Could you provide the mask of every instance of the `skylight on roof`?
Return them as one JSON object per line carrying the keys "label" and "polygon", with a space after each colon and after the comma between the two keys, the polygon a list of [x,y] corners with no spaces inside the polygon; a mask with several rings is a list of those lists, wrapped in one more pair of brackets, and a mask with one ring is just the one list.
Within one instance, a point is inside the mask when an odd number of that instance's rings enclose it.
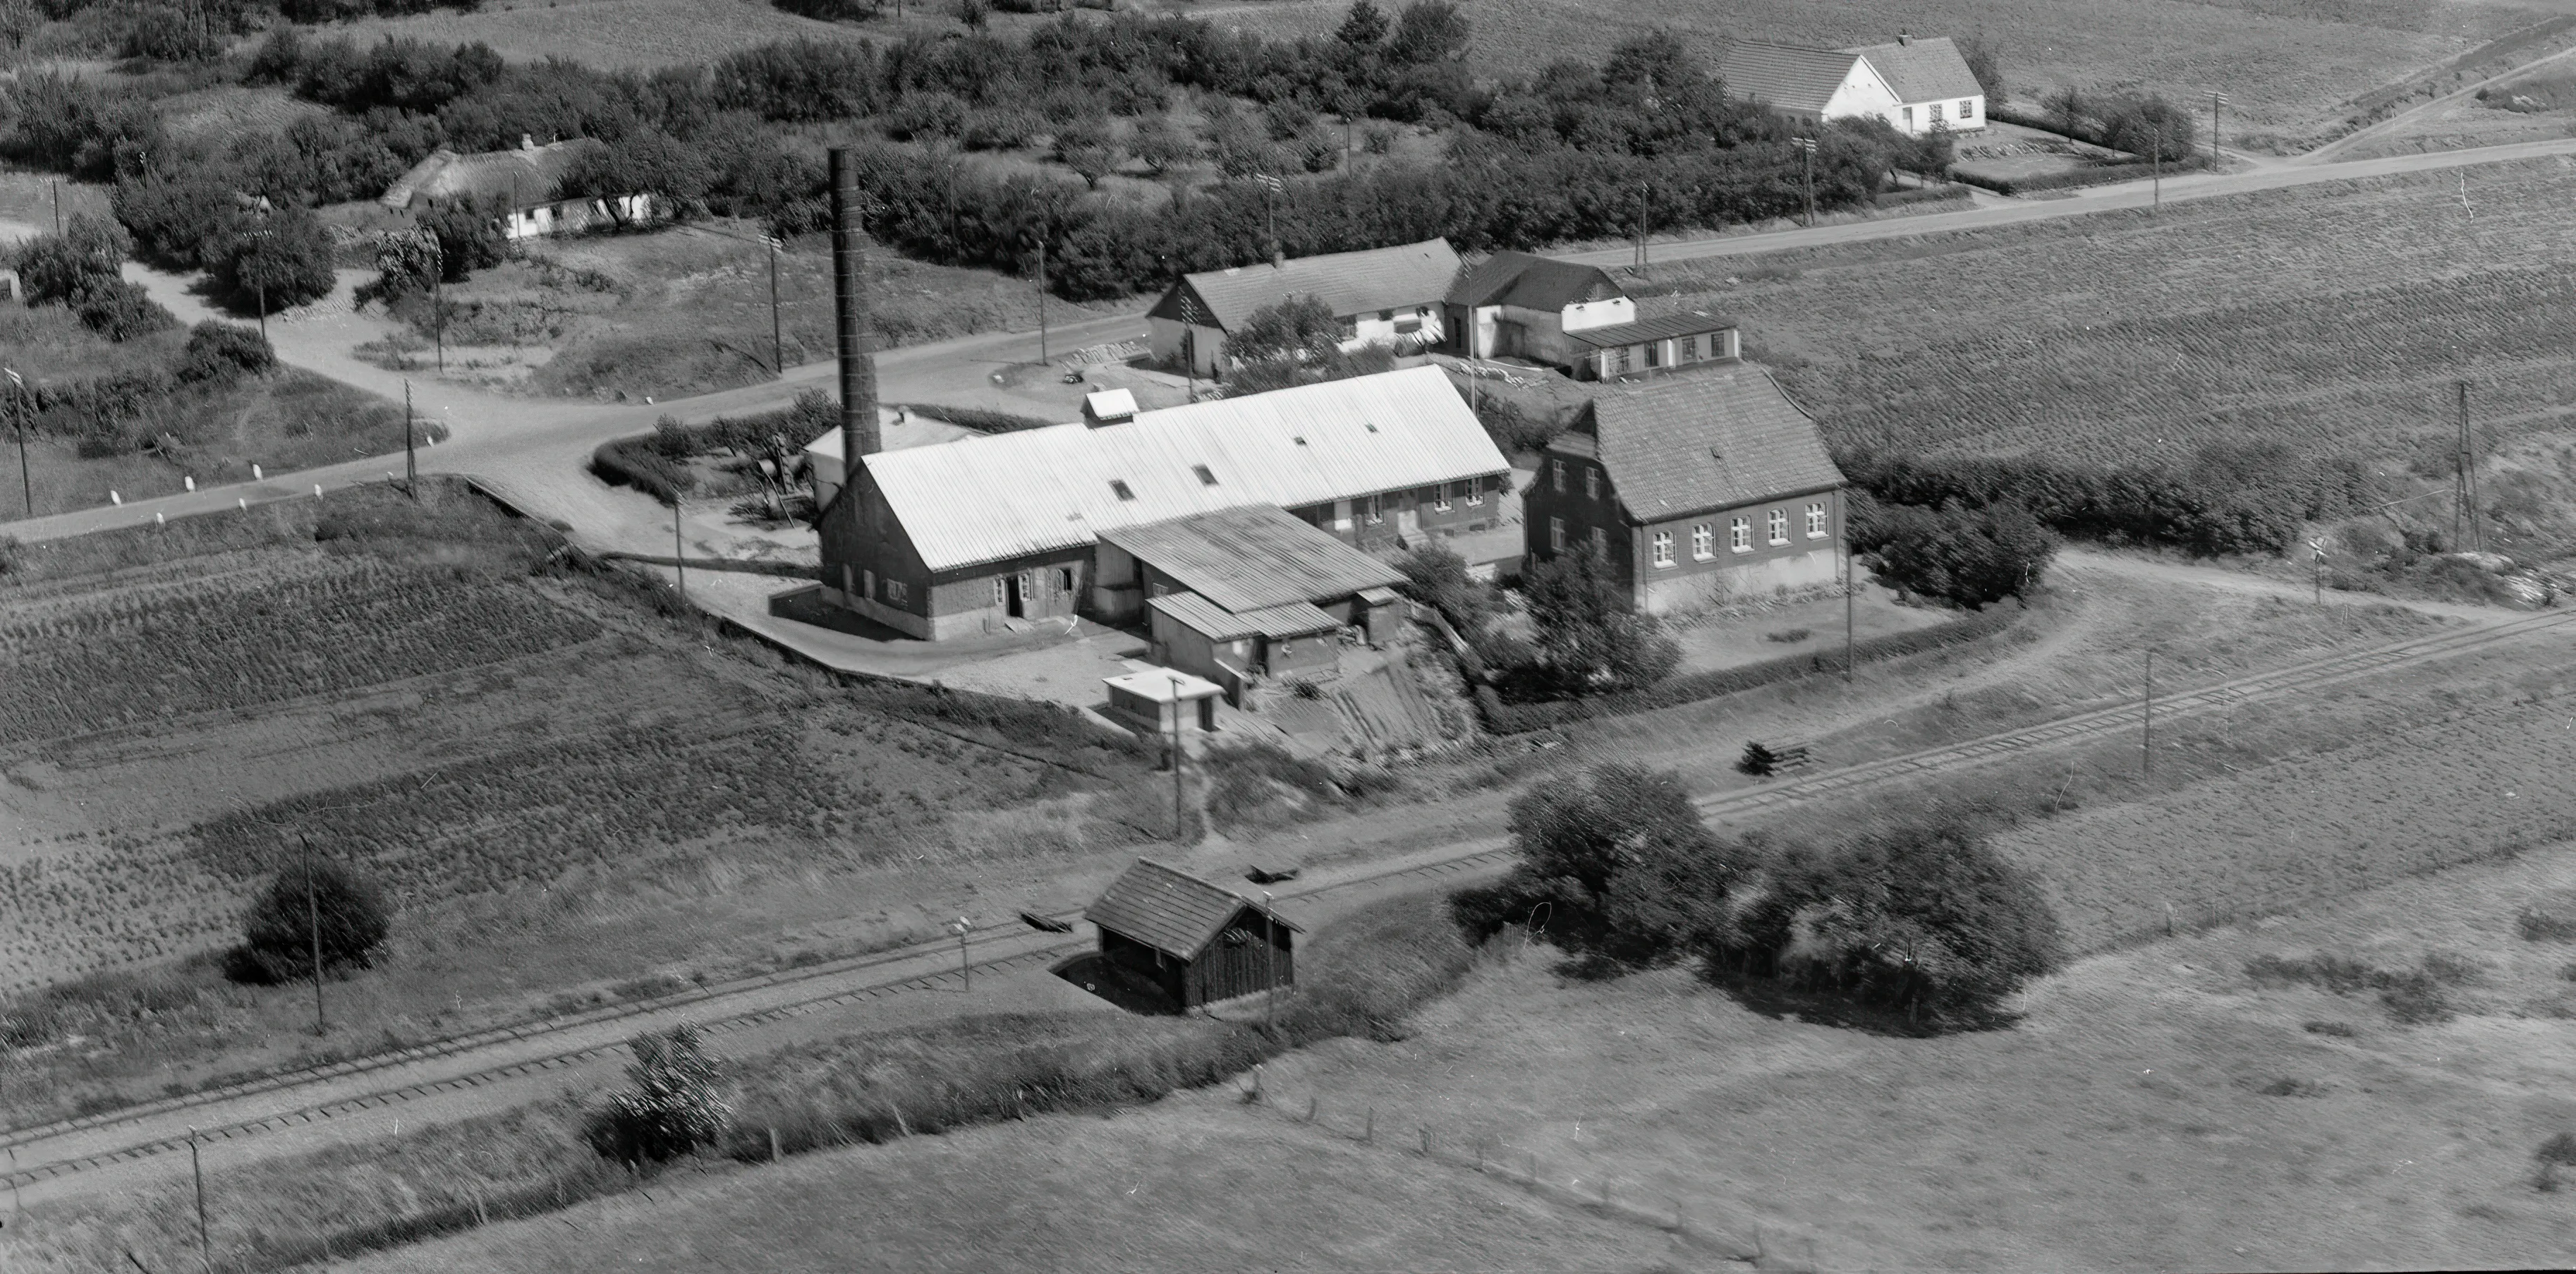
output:
{"label": "skylight on roof", "polygon": [[1306,437],[1300,436],[1296,436],[1292,439],[1295,445],[1303,446],[1308,445]]}
{"label": "skylight on roof", "polygon": [[1372,422],[1364,422],[1366,430],[1373,434],[1379,432],[1378,427]]}
{"label": "skylight on roof", "polygon": [[1133,501],[1136,497],[1131,487],[1126,481],[1114,479],[1110,482],[1113,492],[1117,498],[1123,501]]}
{"label": "skylight on roof", "polygon": [[1193,466],[1193,472],[1205,486],[1217,486],[1219,481],[1208,466],[1202,464]]}

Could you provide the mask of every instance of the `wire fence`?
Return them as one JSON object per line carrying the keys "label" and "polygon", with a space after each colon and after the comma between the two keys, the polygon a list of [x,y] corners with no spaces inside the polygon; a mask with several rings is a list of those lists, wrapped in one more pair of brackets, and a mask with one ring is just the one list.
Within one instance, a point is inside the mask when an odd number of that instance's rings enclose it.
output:
{"label": "wire fence", "polygon": [[1752,1262],[1761,1270],[1813,1273],[1822,1269],[1816,1235],[1802,1229],[1754,1220],[1726,1205],[1707,1201],[1689,1202],[1667,1189],[1598,1172],[1573,1171],[1532,1147],[1514,1145],[1501,1136],[1485,1132],[1460,1132],[1406,1113],[1358,1101],[1328,1100],[1319,1089],[1299,1097],[1271,1087],[1261,1066],[1240,1080],[1242,1102],[1322,1133],[1449,1168],[1471,1170],[1523,1188],[1538,1197],[1605,1217],[1666,1232],[1679,1245],[1729,1261]]}

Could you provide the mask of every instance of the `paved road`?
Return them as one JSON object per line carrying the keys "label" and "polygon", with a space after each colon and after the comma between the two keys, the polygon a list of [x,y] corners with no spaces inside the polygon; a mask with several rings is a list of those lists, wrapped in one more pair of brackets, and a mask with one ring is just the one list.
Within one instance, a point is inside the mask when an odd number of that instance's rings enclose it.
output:
{"label": "paved road", "polygon": [[[1971,230],[2081,216],[2104,211],[2148,207],[2154,200],[2151,180],[2082,188],[2061,198],[2023,199],[1953,212],[1892,216],[1875,220],[1651,245],[1651,260],[1659,262],[1735,256]],[[2460,150],[2316,164],[2283,164],[2239,173],[2182,175],[2163,181],[2163,201],[2174,203],[2333,181],[2477,166],[2546,157],[2576,155],[2576,138]],[[1633,249],[1623,247],[1563,255],[1565,260],[1606,267],[1627,266],[1633,259]]]}

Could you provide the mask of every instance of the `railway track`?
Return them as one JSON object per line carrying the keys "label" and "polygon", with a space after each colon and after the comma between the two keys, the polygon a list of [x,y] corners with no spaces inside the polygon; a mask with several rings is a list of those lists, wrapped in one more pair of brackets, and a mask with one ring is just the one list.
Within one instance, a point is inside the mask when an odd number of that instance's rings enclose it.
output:
{"label": "railway track", "polygon": [[[942,942],[755,977],[541,1022],[500,1027],[409,1048],[0,1134],[0,1148],[10,1151],[78,1133],[149,1121],[230,1101],[566,1034],[572,1030],[703,1006],[712,1013],[695,1021],[711,1033],[726,1034],[820,1010],[949,986],[969,974],[1013,972],[1084,949],[1083,941],[1005,931],[969,938],[965,968],[868,980],[869,972],[943,953],[953,944]],[[2104,737],[2137,725],[2139,705],[2124,702],[2026,728],[1854,765],[1801,779],[1708,797],[1695,803],[1707,816],[1733,815],[1979,765],[2050,746]],[[2553,633],[2576,633],[2576,611],[2553,612],[2341,654],[2159,697],[2159,716],[2188,716],[2240,704],[2273,701],[2305,691]],[[196,1136],[216,1141],[241,1139],[576,1065],[624,1048],[622,1038],[199,1130]],[[1450,879],[1502,868],[1511,858],[1507,843],[1462,843],[1452,855],[1272,891],[1280,901],[1298,901],[1408,878]],[[186,1148],[187,1137],[151,1136],[110,1149],[16,1168],[0,1176],[0,1186],[28,1185]],[[810,984],[814,994],[731,1013],[724,1008],[757,993]],[[1050,918],[1071,921],[1080,913],[1067,909]]]}

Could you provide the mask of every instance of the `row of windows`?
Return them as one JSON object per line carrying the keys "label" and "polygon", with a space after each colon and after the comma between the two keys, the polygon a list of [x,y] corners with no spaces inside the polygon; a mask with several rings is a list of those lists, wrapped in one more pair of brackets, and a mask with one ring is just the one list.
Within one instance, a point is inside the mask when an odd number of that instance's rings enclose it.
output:
{"label": "row of windows", "polygon": [[[1435,512],[1450,512],[1454,501],[1461,500],[1470,507],[1482,506],[1484,495],[1481,483],[1478,479],[1440,484],[1434,487],[1432,506]],[[1365,523],[1378,524],[1383,522],[1388,502],[1383,494],[1372,494],[1357,501]]]}
{"label": "row of windows", "polygon": [[[1677,564],[1675,537],[1672,531],[1656,531],[1650,538],[1652,561],[1657,567]],[[1694,560],[1707,561],[1715,557],[1714,524],[1702,523],[1691,528],[1691,550]],[[1775,507],[1765,517],[1767,542],[1774,546],[1790,544],[1789,517],[1787,510]],[[1728,530],[1730,551],[1737,553],[1751,552],[1753,528],[1749,516],[1732,517]],[[1824,503],[1809,503],[1804,510],[1804,528],[1807,539],[1822,538],[1828,533],[1828,513]],[[1550,551],[1562,552],[1566,545],[1566,524],[1562,517],[1550,517]],[[1607,531],[1595,526],[1591,532],[1593,547],[1607,551]]]}
{"label": "row of windows", "polygon": [[[1975,119],[1975,99],[1965,99],[1957,103],[1957,118],[1963,122]],[[1929,122],[1936,124],[1943,123],[1945,103],[1932,103],[1927,106]],[[1914,124],[1914,107],[1903,107],[1903,122],[1909,130]]]}
{"label": "row of windows", "polygon": [[[1600,356],[1605,374],[1619,374],[1636,370],[1636,363],[1641,357],[1644,368],[1652,369],[1663,366],[1663,341],[1654,341],[1602,351]],[[1673,341],[1677,364],[1718,358],[1722,333],[1706,333],[1677,338]]]}
{"label": "row of windows", "polygon": [[[1052,568],[1048,573],[1052,574],[1056,590],[1059,594],[1070,594],[1076,590],[1076,571],[1072,568]],[[1021,571],[1018,575],[1020,595],[1024,601],[1035,601],[1041,572],[1033,571]],[[1007,605],[1009,598],[1009,577],[996,576],[992,581],[992,603],[997,606]]]}

